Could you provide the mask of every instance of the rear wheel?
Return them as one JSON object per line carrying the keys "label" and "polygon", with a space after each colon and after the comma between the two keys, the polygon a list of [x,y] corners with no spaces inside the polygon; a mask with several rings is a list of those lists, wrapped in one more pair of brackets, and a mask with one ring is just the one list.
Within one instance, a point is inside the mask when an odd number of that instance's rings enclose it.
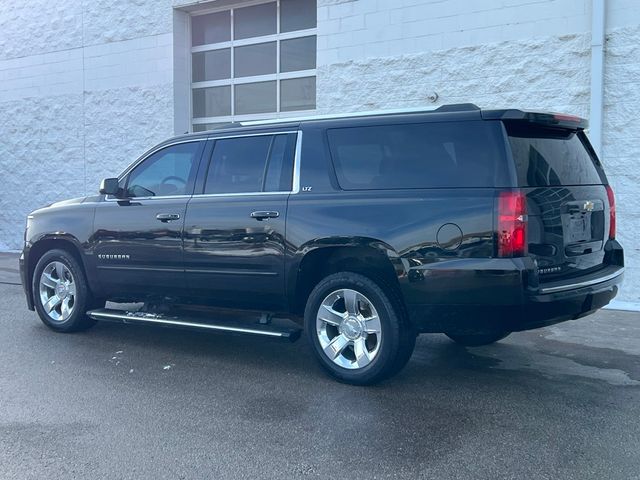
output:
{"label": "rear wheel", "polygon": [[498,332],[491,332],[476,334],[466,334],[462,335],[452,334],[446,334],[450,339],[463,346],[472,347],[488,345],[499,341],[507,337],[512,332],[504,332],[500,331]]}
{"label": "rear wheel", "polygon": [[391,295],[386,293],[377,283],[366,277],[355,273],[345,272],[328,276],[316,286],[309,297],[305,311],[305,323],[307,336],[320,363],[329,374],[343,382],[360,385],[375,383],[396,373],[408,362],[415,345],[416,332],[406,319],[400,303]]}
{"label": "rear wheel", "polygon": [[61,332],[72,332],[86,329],[94,325],[95,321],[86,316],[86,311],[94,306],[95,302],[87,285],[83,270],[75,258],[65,250],[51,250],[43,255],[39,260],[36,266],[33,277],[33,291],[35,308],[42,322],[53,330]]}

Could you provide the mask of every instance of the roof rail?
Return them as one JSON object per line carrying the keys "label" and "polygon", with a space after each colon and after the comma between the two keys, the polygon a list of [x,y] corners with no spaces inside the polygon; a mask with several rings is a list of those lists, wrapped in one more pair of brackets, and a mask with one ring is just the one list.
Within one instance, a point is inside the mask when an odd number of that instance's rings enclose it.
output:
{"label": "roof rail", "polygon": [[239,122],[242,126],[265,125],[277,123],[294,122],[329,119],[335,119],[382,115],[412,113],[444,112],[477,111],[481,109],[474,104],[469,103],[465,104],[460,104],[444,105],[439,107],[429,106],[418,107],[367,111],[362,111],[346,113],[313,115],[297,117],[286,117],[275,119],[248,121]]}
{"label": "roof rail", "polygon": [[212,128],[205,130],[208,131],[213,131],[221,129],[233,128],[235,127],[236,128],[242,126],[242,124],[238,122],[225,122],[227,123],[222,123],[217,125]]}
{"label": "roof rail", "polygon": [[459,104],[451,104],[439,106],[436,110],[438,112],[451,112],[472,111],[479,111],[480,109],[478,106],[472,103],[461,103]]}

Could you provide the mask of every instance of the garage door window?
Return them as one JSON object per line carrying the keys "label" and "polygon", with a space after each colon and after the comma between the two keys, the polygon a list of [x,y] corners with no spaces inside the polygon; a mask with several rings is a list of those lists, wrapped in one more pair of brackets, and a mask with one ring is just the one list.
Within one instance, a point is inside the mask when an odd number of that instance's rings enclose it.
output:
{"label": "garage door window", "polygon": [[191,17],[192,130],[201,131],[221,123],[282,117],[313,111],[316,107],[316,0],[278,0],[197,14]]}

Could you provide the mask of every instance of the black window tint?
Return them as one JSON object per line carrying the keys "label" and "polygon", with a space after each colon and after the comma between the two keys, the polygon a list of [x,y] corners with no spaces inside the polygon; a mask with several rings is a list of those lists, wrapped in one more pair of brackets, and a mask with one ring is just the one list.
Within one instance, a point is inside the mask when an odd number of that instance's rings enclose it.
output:
{"label": "black window tint", "polygon": [[265,135],[239,138],[216,140],[205,187],[205,193],[235,193],[260,192],[262,188],[262,182],[266,160],[271,142],[272,136]]}
{"label": "black window tint", "polygon": [[600,175],[599,168],[588,150],[584,134],[564,129],[543,128],[528,124],[507,123],[506,127],[518,178],[518,186],[533,187],[572,185],[599,184],[603,183]]}
{"label": "black window tint", "polygon": [[293,133],[288,135],[281,135],[275,136],[271,146],[264,184],[264,191],[292,191],[292,184],[295,143],[296,136]]}
{"label": "black window tint", "polygon": [[217,140],[215,145],[210,164],[205,187],[205,193],[247,193],[267,191],[290,191],[292,182],[293,160],[296,136],[292,134],[286,135],[263,135]]}
{"label": "black window tint", "polygon": [[342,188],[347,190],[446,187],[491,187],[501,184],[507,184],[508,173],[504,165],[504,143],[499,122],[471,121],[413,124],[401,124],[334,129],[328,130],[328,138],[338,180]]}
{"label": "black window tint", "polygon": [[171,146],[160,150],[149,156],[128,175],[127,182],[127,196],[134,197],[179,195],[191,194],[192,188],[201,142],[190,142]]}

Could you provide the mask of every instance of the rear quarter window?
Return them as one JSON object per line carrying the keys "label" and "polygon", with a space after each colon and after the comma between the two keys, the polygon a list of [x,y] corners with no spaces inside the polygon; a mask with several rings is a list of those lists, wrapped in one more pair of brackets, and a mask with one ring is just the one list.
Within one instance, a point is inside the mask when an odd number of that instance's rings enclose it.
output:
{"label": "rear quarter window", "polygon": [[507,132],[518,180],[518,186],[525,187],[566,186],[581,185],[595,185],[604,183],[604,174],[597,159],[592,153],[586,137],[583,132],[564,129],[540,127],[525,123],[521,124],[515,123],[506,123]]}
{"label": "rear quarter window", "polygon": [[327,133],[332,159],[341,189],[350,190],[417,189],[423,188],[491,187],[508,184],[508,171],[505,165],[505,146],[500,123],[487,121],[466,121],[462,122],[438,122],[368,126],[329,129]]}

